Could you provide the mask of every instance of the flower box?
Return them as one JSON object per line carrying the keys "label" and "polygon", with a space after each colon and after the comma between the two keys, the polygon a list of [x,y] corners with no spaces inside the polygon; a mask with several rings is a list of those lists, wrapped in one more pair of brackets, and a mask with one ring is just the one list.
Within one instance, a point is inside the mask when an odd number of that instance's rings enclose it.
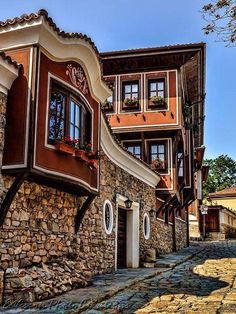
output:
{"label": "flower box", "polygon": [[94,170],[98,169],[98,162],[95,160],[89,160],[87,163],[87,165],[91,168],[89,169]]}
{"label": "flower box", "polygon": [[57,151],[58,150],[61,153],[69,155],[73,155],[75,151],[74,147],[68,145],[62,142],[59,142],[55,143],[55,147]]}
{"label": "flower box", "polygon": [[86,154],[89,159],[91,159],[95,160],[99,159],[99,157],[98,152],[94,151],[89,151],[91,152],[87,152]]}
{"label": "flower box", "polygon": [[158,158],[152,161],[150,166],[152,167],[150,168],[156,171],[164,170],[165,168],[165,162],[161,160]]}
{"label": "flower box", "polygon": [[163,107],[165,104],[164,98],[163,98],[160,96],[154,96],[150,98],[149,103],[149,107],[154,107],[158,108],[159,107]]}
{"label": "flower box", "polygon": [[87,162],[88,160],[87,155],[86,157],[86,152],[83,150],[75,150],[75,157],[79,159]]}
{"label": "flower box", "polygon": [[139,104],[139,102],[137,98],[125,98],[123,102],[123,106],[126,108],[134,109],[138,108]]}

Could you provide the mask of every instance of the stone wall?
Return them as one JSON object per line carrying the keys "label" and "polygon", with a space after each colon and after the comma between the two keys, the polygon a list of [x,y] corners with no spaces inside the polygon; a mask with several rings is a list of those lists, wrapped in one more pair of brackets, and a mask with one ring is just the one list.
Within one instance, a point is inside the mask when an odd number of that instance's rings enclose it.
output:
{"label": "stone wall", "polygon": [[176,249],[177,251],[187,246],[187,226],[186,222],[179,218],[175,218],[175,222],[176,240]]}
{"label": "stone wall", "polygon": [[[117,208],[115,202],[115,195],[118,194],[129,197],[132,201],[140,203],[141,201],[140,215],[139,219],[140,223],[140,228],[139,232],[140,236],[140,255],[141,259],[144,258],[146,249],[151,245],[153,247],[155,243],[149,240],[145,240],[143,233],[143,216],[145,212],[149,212],[151,209],[155,209],[155,189],[151,187],[124,171],[113,163],[104,155],[102,155],[101,162],[101,185],[100,196],[96,198],[92,207],[86,214],[79,232],[80,242],[80,253],[88,262],[89,267],[94,270],[94,274],[114,271],[115,267],[115,225],[117,214]],[[111,234],[106,234],[103,224],[103,204],[105,200],[110,200],[113,206],[114,218],[113,229]],[[151,219],[151,225],[153,222]]]}
{"label": "stone wall", "polygon": [[[56,189],[29,181],[24,181],[17,193],[8,211],[4,224],[0,229],[0,300],[4,290],[4,301],[22,300],[29,302],[45,299],[72,289],[89,284],[92,276],[98,274],[115,271],[115,261],[116,225],[117,209],[115,197],[118,194],[128,197],[133,201],[140,204],[139,222],[140,261],[144,260],[147,250],[151,248],[156,250],[158,254],[171,252],[173,248],[172,235],[173,227],[151,216],[151,234],[148,240],[144,239],[143,224],[144,214],[154,210],[156,205],[155,189],[124,171],[109,160],[106,155],[102,154],[100,163],[101,179],[100,195],[94,201],[85,215],[78,234],[74,234],[74,221],[77,210],[85,199]],[[103,217],[103,205],[105,200],[110,200],[113,206],[114,221],[111,235],[105,232]],[[8,176],[2,178],[2,191],[7,191],[15,178]],[[177,237],[183,237],[181,224]]]}
{"label": "stone wall", "polygon": [[154,223],[153,230],[153,235],[155,243],[155,247],[157,252],[157,256],[163,254],[168,253],[173,251],[173,228],[171,224],[167,224],[163,221],[158,219],[156,219]]}

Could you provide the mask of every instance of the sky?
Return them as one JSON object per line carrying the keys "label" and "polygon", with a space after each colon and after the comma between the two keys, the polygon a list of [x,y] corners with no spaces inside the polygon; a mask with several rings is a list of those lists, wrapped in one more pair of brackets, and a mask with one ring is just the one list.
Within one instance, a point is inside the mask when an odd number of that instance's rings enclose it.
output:
{"label": "sky", "polygon": [[205,158],[214,158],[225,153],[236,161],[236,48],[225,48],[224,43],[216,42],[216,37],[211,35],[205,36],[202,29],[206,22],[202,18],[200,10],[204,3],[211,0],[108,0],[7,0],[0,0],[0,21],[27,13],[35,12],[42,8],[47,10],[49,14],[60,29],[70,32],[82,32],[92,38],[100,52],[125,49],[202,42],[206,42],[207,46],[206,55],[206,98],[205,143],[206,149]]}

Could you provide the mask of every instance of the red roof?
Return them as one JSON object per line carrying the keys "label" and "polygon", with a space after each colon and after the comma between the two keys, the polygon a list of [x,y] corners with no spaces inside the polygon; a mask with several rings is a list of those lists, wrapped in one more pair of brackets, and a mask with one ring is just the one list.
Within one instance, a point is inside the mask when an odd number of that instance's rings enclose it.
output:
{"label": "red roof", "polygon": [[219,197],[217,198],[227,196],[229,197],[232,196],[230,197],[235,196],[236,198],[236,187],[229,187],[231,188],[227,188],[223,190],[212,193],[211,193],[208,195],[210,198]]}

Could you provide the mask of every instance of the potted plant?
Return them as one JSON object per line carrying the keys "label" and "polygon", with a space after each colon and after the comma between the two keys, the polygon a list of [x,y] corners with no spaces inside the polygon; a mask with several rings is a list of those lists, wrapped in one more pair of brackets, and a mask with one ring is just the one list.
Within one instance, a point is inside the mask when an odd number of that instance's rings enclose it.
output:
{"label": "potted plant", "polygon": [[126,98],[124,99],[124,103],[125,105],[130,107],[135,106],[139,105],[138,104],[138,100],[135,96],[134,98]]}
{"label": "potted plant", "polygon": [[92,144],[90,143],[84,145],[84,150],[87,156],[90,157],[93,155],[92,146]]}
{"label": "potted plant", "polygon": [[150,105],[163,105],[164,103],[164,98],[160,96],[153,96],[151,97],[150,98]]}
{"label": "potted plant", "polygon": [[55,148],[60,152],[64,154],[71,155],[73,155],[75,151],[75,147],[78,141],[75,139],[71,139],[70,136],[67,136],[63,139],[57,139],[55,143]]}
{"label": "potted plant", "polygon": [[156,170],[163,170],[165,166],[165,162],[158,157],[156,159],[152,160],[151,165],[151,169]]}

